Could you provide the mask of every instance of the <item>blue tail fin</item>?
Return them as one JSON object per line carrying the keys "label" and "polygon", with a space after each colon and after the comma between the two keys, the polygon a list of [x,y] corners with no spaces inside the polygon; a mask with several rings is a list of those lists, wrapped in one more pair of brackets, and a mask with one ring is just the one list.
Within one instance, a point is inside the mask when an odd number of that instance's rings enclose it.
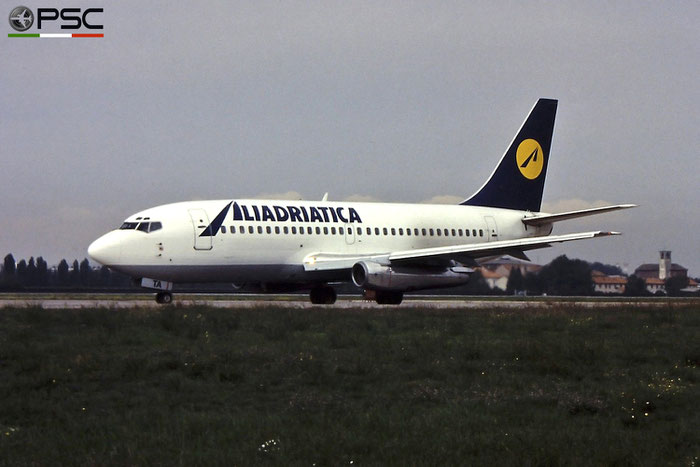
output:
{"label": "blue tail fin", "polygon": [[535,212],[540,210],[551,145],[558,100],[540,98],[535,105],[489,179],[475,194],[460,204],[465,205],[495,207]]}

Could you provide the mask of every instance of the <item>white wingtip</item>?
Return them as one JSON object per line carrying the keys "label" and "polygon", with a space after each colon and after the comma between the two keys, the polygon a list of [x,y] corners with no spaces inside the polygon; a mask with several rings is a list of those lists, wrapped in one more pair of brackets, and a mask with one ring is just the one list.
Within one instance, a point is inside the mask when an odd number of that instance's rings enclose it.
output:
{"label": "white wingtip", "polygon": [[621,232],[613,231],[603,231],[599,232],[595,235],[596,237],[603,236],[611,236],[622,235],[622,233]]}

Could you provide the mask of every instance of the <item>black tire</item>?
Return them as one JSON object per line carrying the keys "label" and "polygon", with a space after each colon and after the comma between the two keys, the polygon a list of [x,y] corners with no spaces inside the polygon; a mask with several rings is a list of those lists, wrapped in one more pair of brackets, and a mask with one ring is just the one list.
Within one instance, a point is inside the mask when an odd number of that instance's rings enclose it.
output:
{"label": "black tire", "polygon": [[401,304],[403,297],[403,292],[389,291],[376,291],[376,301],[378,304],[397,305]]}
{"label": "black tire", "polygon": [[160,292],[156,294],[156,302],[160,304],[168,304],[172,303],[172,294],[168,292]]}
{"label": "black tire", "polygon": [[310,300],[312,304],[328,304],[326,305],[334,304],[337,298],[337,295],[335,291],[332,287],[316,287],[310,291]]}

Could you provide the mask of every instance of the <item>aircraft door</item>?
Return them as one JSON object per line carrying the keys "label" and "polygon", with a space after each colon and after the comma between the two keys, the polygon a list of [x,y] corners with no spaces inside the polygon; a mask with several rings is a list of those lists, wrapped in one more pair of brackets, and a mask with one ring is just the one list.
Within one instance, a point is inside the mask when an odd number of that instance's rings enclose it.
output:
{"label": "aircraft door", "polygon": [[490,216],[485,216],[484,218],[486,222],[487,226],[487,241],[491,242],[492,241],[498,241],[498,234],[497,225],[494,217]]}
{"label": "aircraft door", "polygon": [[194,250],[211,250],[213,246],[212,242],[213,238],[211,235],[205,236],[200,236],[210,224],[208,216],[205,210],[197,208],[198,209],[189,209],[188,211],[192,222],[194,234]]}

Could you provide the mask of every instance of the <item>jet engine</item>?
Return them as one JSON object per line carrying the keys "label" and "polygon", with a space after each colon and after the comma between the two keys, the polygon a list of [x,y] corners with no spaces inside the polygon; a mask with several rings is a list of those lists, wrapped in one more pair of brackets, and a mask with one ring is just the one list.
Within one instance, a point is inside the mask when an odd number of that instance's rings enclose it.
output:
{"label": "jet engine", "polygon": [[359,261],[352,267],[352,280],[357,287],[373,290],[398,291],[408,291],[433,288],[450,287],[465,284],[469,281],[469,277],[473,270],[462,267],[438,268],[430,268],[407,266],[389,266],[370,261]]}

